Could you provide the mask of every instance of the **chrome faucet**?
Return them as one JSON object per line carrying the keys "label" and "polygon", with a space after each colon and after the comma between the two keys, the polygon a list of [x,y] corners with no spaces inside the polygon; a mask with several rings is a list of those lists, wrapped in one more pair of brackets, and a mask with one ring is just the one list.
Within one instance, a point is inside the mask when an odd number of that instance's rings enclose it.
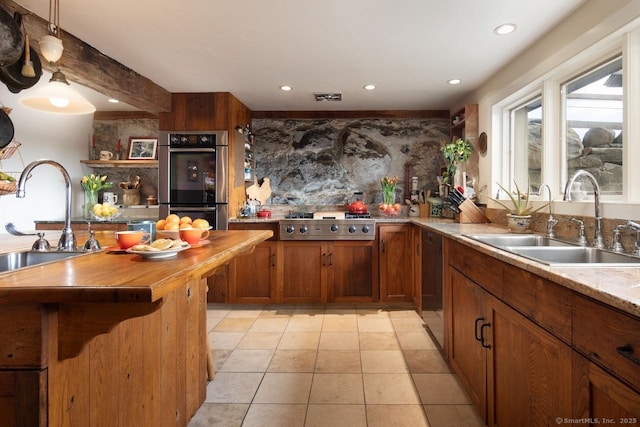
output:
{"label": "chrome faucet", "polygon": [[586,246],[588,242],[585,236],[585,229],[584,222],[580,220],[575,218],[571,218],[571,222],[576,222],[579,226],[579,234],[577,240],[576,238],[576,243],[577,243],[582,246]]}
{"label": "chrome faucet", "polygon": [[640,256],[640,224],[628,220],[626,224],[629,228],[633,229],[636,233],[636,240],[634,244],[634,248],[632,252],[630,253],[633,255]]}
{"label": "chrome faucet", "polygon": [[552,210],[552,195],[550,186],[547,184],[543,184],[543,187],[546,187],[548,191],[549,196],[549,200],[548,204],[549,208],[549,214],[547,222],[547,236],[552,238],[555,237],[555,233],[554,228],[558,223],[558,220],[553,217]]}
{"label": "chrome faucet", "polygon": [[20,175],[17,186],[16,198],[25,198],[25,188],[27,180],[30,175],[32,170],[36,167],[43,164],[48,164],[58,169],[63,176],[65,183],[66,202],[65,223],[60,239],[57,246],[57,250],[62,251],[76,251],[76,240],[71,227],[71,180],[69,175],[65,168],[59,163],[52,160],[43,159],[34,161],[27,165]]}
{"label": "chrome faucet", "polygon": [[594,195],[595,225],[593,246],[600,249],[604,248],[604,242],[601,229],[601,221],[599,197],[600,191],[599,184],[593,175],[588,171],[580,169],[576,171],[573,175],[567,182],[565,187],[563,200],[567,201],[571,201],[571,189],[576,179],[581,176],[585,176],[592,184]]}

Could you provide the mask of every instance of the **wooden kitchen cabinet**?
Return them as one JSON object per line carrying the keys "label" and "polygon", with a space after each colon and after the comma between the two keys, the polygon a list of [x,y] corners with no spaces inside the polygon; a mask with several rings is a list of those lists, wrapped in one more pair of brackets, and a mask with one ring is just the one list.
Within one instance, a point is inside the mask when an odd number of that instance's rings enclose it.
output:
{"label": "wooden kitchen cabinet", "polygon": [[[460,270],[454,265],[459,263],[465,249],[457,243],[447,242],[451,249],[448,255],[449,263],[445,277],[445,329],[448,336],[448,356],[451,366],[458,375],[481,416],[488,425],[546,425],[555,422],[556,417],[572,417],[572,375],[571,370],[572,350],[569,345],[503,302],[478,283],[486,280],[487,276],[484,270],[491,264],[490,257],[486,257],[488,262],[465,266],[465,270]],[[470,254],[475,251],[467,249]]]}
{"label": "wooden kitchen cabinet", "polygon": [[421,229],[419,234],[420,242],[422,253],[418,260],[420,267],[414,266],[416,270],[422,271],[417,285],[420,289],[420,305],[423,310],[441,310],[443,305],[442,298],[443,275],[442,254],[442,247],[443,237],[433,231]]}
{"label": "wooden kitchen cabinet", "polygon": [[280,241],[282,256],[278,257],[281,267],[278,280],[277,302],[308,303],[347,302],[371,302],[377,300],[377,261],[375,241]]}
{"label": "wooden kitchen cabinet", "polygon": [[410,224],[378,224],[379,254],[380,301],[388,302],[394,301],[399,302],[411,302],[413,297],[413,275],[412,271],[413,259],[412,228]]}
{"label": "wooden kitchen cabinet", "polygon": [[254,303],[275,303],[276,299],[276,288],[277,272],[276,268],[277,242],[269,241],[257,245],[254,251],[250,254],[236,257],[230,264],[229,281],[229,303],[245,303],[249,304]]}

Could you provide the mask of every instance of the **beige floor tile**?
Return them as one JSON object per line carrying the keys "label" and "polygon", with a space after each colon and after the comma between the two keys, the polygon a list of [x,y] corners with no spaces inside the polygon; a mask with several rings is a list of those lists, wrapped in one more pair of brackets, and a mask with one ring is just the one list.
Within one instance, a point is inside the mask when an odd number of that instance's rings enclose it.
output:
{"label": "beige floor tile", "polygon": [[362,377],[360,374],[314,374],[309,401],[310,404],[364,404],[364,399]]}
{"label": "beige floor tile", "polygon": [[317,350],[320,336],[320,332],[285,332],[281,338],[278,349],[288,349],[290,350],[295,349],[299,350],[304,349],[308,349]]}
{"label": "beige floor tile", "polygon": [[212,349],[229,350],[233,350],[238,344],[244,336],[246,334],[243,332],[210,332],[208,335],[210,343]]}
{"label": "beige floor tile", "polygon": [[232,318],[226,317],[219,322],[213,329],[214,332],[245,332],[249,330],[254,323],[255,319],[249,318]]}
{"label": "beige floor tile", "polygon": [[392,318],[391,320],[393,325],[396,332],[421,332],[425,330],[425,325],[422,319],[418,317],[403,317],[399,318]]}
{"label": "beige floor tile", "polygon": [[234,308],[225,304],[207,304],[207,318],[212,317],[225,318]]}
{"label": "beige floor tile", "polygon": [[365,396],[366,404],[409,404],[411,405],[420,403],[420,399],[409,374],[363,374]]}
{"label": "beige floor tile", "polygon": [[395,333],[391,332],[359,332],[359,338],[360,350],[390,350],[401,349]]}
{"label": "beige floor tile", "polygon": [[343,404],[335,405],[328,405],[310,404],[308,407],[305,427],[366,427],[367,423],[365,405],[347,405]]}
{"label": "beige floor tile", "polygon": [[356,313],[360,319],[362,317],[375,318],[373,317],[385,318],[389,318],[388,311],[377,306],[373,306],[369,307],[365,306],[358,306],[356,309]]}
{"label": "beige floor tile", "polygon": [[317,355],[317,359],[315,367],[315,372],[320,373],[361,373],[361,360],[359,351],[318,351]]}
{"label": "beige floor tile", "polygon": [[[261,314],[262,310],[261,306],[240,306],[241,307],[236,307],[231,311],[229,313],[225,318],[248,318],[255,319]],[[243,309],[242,307],[247,307]]]}
{"label": "beige floor tile", "polygon": [[305,422],[305,417],[307,408],[305,404],[252,404],[241,427],[303,427]]}
{"label": "beige floor tile", "polygon": [[238,344],[236,348],[239,349],[275,349],[280,341],[282,334],[281,332],[258,332],[260,333],[247,332]]}
{"label": "beige floor tile", "polygon": [[319,315],[311,317],[302,317],[294,315],[289,321],[286,327],[285,332],[318,332],[322,330],[323,316]]}
{"label": "beige floor tile", "polygon": [[207,321],[206,319],[207,328],[207,332],[212,332],[215,327],[219,323],[223,320],[223,317],[211,317],[207,314]]}
{"label": "beige floor tile", "polygon": [[359,340],[357,332],[322,332],[320,336],[319,347],[320,350],[359,350]]}
{"label": "beige floor tile", "polygon": [[317,350],[276,350],[271,360],[271,362],[268,368],[268,372],[305,372],[312,373],[314,370],[316,362]]}
{"label": "beige floor tile", "polygon": [[266,373],[252,403],[273,403],[296,404],[307,404],[309,396],[313,374],[309,373]]}
{"label": "beige floor tile", "polygon": [[472,405],[424,405],[424,408],[431,427],[484,427],[485,425],[477,413]]}
{"label": "beige floor tile", "polygon": [[403,427],[407,426],[414,427],[433,427],[427,420],[423,408],[419,405],[367,405],[366,408],[367,413],[368,427]]}
{"label": "beige floor tile", "polygon": [[214,381],[208,383],[207,388],[205,401],[211,403],[251,403],[264,375],[263,373],[233,373],[217,372]]}
{"label": "beige floor tile", "polygon": [[357,317],[358,331],[361,332],[394,332],[394,329],[390,319],[387,317],[376,318],[366,317]]}
{"label": "beige floor tile", "polygon": [[457,381],[454,374],[413,374],[413,378],[423,404],[427,405],[434,404],[470,404],[471,402]]}
{"label": "beige floor tile", "polygon": [[219,371],[224,372],[264,372],[266,371],[275,350],[241,350],[235,349]]}
{"label": "beige floor tile", "polygon": [[409,372],[408,368],[401,350],[383,350],[381,351],[362,351],[361,353],[362,373],[405,373]]}
{"label": "beige floor tile", "polygon": [[431,317],[425,318],[425,322],[430,333],[437,341],[442,348],[444,341],[444,322],[443,318],[436,315],[435,317]]}
{"label": "beige floor tile", "polygon": [[325,312],[325,318],[329,317],[349,315],[354,315],[358,312],[356,306],[333,306],[331,307],[326,307]]}
{"label": "beige floor tile", "polygon": [[355,332],[358,330],[356,317],[355,315],[335,316],[331,316],[327,315],[324,319],[322,327],[322,332]]}
{"label": "beige floor tile", "polygon": [[402,349],[405,350],[433,350],[437,349],[431,338],[425,330],[418,332],[397,332],[396,335]]}
{"label": "beige floor tile", "polygon": [[320,306],[313,304],[309,305],[300,305],[295,308],[293,315],[295,317],[312,317],[323,316],[326,310],[324,306]]}
{"label": "beige floor tile", "polygon": [[393,319],[394,318],[416,318],[420,319],[420,315],[413,309],[399,309],[395,310],[390,310],[389,313],[389,317]]}
{"label": "beige floor tile", "polygon": [[212,355],[214,363],[215,372],[219,372],[222,367],[233,351],[234,350],[230,350],[226,349],[228,350],[212,350]]}
{"label": "beige floor tile", "polygon": [[404,350],[404,356],[411,373],[449,373],[450,370],[439,350]]}
{"label": "beige floor tile", "polygon": [[289,321],[289,317],[259,317],[254,323],[249,330],[249,332],[284,332],[287,325]]}
{"label": "beige floor tile", "polygon": [[292,307],[272,306],[265,306],[259,316],[261,318],[276,318],[274,317],[283,318],[288,318],[292,316],[296,309]]}
{"label": "beige floor tile", "polygon": [[229,427],[240,427],[249,407],[249,404],[224,404],[204,403],[189,423],[187,427],[208,427],[212,426]]}

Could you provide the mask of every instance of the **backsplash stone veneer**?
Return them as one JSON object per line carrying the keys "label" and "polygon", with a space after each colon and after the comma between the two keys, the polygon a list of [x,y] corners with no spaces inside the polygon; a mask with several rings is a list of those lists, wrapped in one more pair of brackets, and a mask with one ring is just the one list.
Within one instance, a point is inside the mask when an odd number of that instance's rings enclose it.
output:
{"label": "backsplash stone veneer", "polygon": [[395,119],[253,119],[252,125],[255,141],[256,174],[259,179],[269,177],[272,191],[271,204],[317,205],[339,205],[351,200],[354,192],[363,191],[366,204],[380,203],[382,199],[380,179],[385,176],[398,176],[400,180],[396,188],[396,200],[401,203],[405,186],[405,164],[411,165],[410,176],[418,176],[420,188],[437,189],[436,177],[444,163],[440,149],[444,140],[449,140],[449,121],[445,118]]}

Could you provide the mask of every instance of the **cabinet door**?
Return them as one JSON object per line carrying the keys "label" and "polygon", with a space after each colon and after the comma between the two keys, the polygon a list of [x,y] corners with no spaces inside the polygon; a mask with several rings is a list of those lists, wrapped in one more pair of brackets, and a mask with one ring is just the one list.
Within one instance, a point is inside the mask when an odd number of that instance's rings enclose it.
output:
{"label": "cabinet door", "polygon": [[47,418],[47,370],[5,370],[0,372],[0,426],[43,426],[48,425]]}
{"label": "cabinet door", "polygon": [[573,351],[574,411],[573,418],[594,419],[599,419],[602,424],[604,419],[614,420],[613,424],[618,425],[622,424],[635,425],[640,421],[640,394],[627,386],[617,379],[578,353]]}
{"label": "cabinet door", "polygon": [[282,278],[278,280],[279,284],[278,302],[305,303],[321,303],[326,302],[326,279],[328,259],[327,247],[324,242],[305,242],[294,241],[290,242],[282,242],[282,256],[278,258],[282,265],[280,269]]}
{"label": "cabinet door", "polygon": [[375,241],[334,241],[328,246],[330,250],[327,262],[328,266],[328,302],[371,302],[377,300],[377,270]]}
{"label": "cabinet door", "polygon": [[411,229],[411,225],[379,225],[380,294],[381,301],[404,301],[408,302],[412,301],[412,262]]}
{"label": "cabinet door", "polygon": [[474,404],[483,420],[487,421],[487,373],[487,350],[486,346],[490,345],[487,337],[490,320],[484,314],[484,303],[487,294],[478,286],[455,269],[450,269],[448,276],[450,281],[447,285],[451,300],[450,312],[448,316],[449,352],[449,362],[465,387],[473,404]]}
{"label": "cabinet door", "polygon": [[247,255],[236,257],[233,263],[233,271],[229,286],[229,303],[271,303],[275,302],[276,265],[276,242],[264,242],[256,246],[253,252]]}
{"label": "cabinet door", "polygon": [[491,335],[491,348],[489,358],[489,425],[514,426],[555,425],[557,417],[570,417],[572,412],[571,386],[572,382],[571,369],[572,350],[569,346],[511,308],[494,298],[490,298]]}

